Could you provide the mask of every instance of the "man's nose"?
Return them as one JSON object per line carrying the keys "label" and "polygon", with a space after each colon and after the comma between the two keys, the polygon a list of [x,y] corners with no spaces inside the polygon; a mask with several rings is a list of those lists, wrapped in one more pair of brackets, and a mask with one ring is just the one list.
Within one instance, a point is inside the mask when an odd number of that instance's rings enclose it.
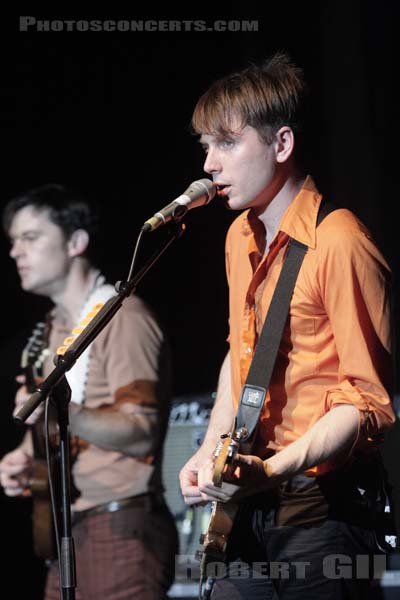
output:
{"label": "man's nose", "polygon": [[14,259],[21,255],[23,252],[23,245],[20,240],[15,240],[12,244],[9,252],[9,256]]}
{"label": "man's nose", "polygon": [[218,173],[221,169],[221,165],[219,157],[217,151],[212,149],[209,149],[204,163],[203,170],[209,174]]}

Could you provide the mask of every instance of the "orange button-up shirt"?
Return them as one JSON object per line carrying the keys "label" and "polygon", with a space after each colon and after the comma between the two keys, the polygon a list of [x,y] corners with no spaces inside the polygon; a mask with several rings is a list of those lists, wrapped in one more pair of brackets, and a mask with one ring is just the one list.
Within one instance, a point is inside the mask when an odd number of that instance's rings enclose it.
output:
{"label": "orange button-up shirt", "polygon": [[[339,404],[354,404],[360,411],[360,439],[374,446],[378,435],[395,422],[391,400],[393,371],[391,353],[391,320],[390,316],[391,278],[390,269],[362,223],[347,209],[338,209],[327,216],[317,229],[316,221],[321,198],[309,176],[303,187],[283,215],[278,231],[266,255],[262,256],[265,233],[264,225],[248,211],[243,212],[231,225],[226,238],[226,263],[229,288],[231,369],[233,402],[236,410],[242,389],[282,266],[289,239],[294,238],[308,246],[290,304],[289,315],[261,417],[256,452],[265,457],[267,449],[279,451],[300,437],[331,408]],[[320,474],[332,468],[333,462],[308,471]]]}

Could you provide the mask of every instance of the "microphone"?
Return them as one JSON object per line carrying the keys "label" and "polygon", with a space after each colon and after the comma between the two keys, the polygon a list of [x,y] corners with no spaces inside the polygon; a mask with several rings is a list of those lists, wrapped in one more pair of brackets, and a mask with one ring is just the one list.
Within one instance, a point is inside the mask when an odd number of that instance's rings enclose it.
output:
{"label": "microphone", "polygon": [[167,223],[172,220],[176,221],[182,218],[190,209],[207,204],[214,198],[216,191],[216,187],[211,180],[204,178],[191,183],[184,193],[178,197],[172,202],[166,206],[145,222],[142,227],[142,231],[146,232],[155,230],[159,226]]}

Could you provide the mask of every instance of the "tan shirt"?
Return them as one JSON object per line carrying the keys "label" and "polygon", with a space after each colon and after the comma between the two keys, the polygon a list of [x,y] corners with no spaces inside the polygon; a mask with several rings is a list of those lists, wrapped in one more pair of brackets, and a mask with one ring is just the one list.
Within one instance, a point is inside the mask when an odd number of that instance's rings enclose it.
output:
{"label": "tan shirt", "polygon": [[[152,408],[159,412],[159,438],[156,442],[154,456],[136,458],[80,440],[78,456],[72,467],[73,480],[80,494],[73,506],[74,510],[81,510],[116,499],[161,489],[161,473],[162,443],[168,421],[170,394],[169,358],[164,336],[154,316],[142,300],[135,296],[125,299],[122,307],[93,342],[91,347],[84,407],[106,410],[116,410],[127,413],[145,408]],[[53,326],[50,336],[50,347],[53,352],[71,332],[75,324],[62,322],[57,314],[53,312]],[[54,367],[52,353],[45,365],[45,377]]]}

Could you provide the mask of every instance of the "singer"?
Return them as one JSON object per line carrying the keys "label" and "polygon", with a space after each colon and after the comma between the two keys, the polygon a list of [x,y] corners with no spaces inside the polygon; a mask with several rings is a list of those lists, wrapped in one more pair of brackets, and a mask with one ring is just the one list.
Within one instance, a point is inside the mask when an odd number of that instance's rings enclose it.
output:
{"label": "singer", "polygon": [[[72,534],[75,545],[77,577],[76,600],[95,598],[101,600],[140,598],[146,600],[164,599],[174,578],[174,556],[177,550],[177,534],[174,521],[164,501],[161,479],[162,446],[170,404],[170,358],[164,333],[148,306],[135,295],[126,299],[121,309],[66,374],[72,391],[69,418],[72,437],[72,480],[77,492],[72,507]],[[49,350],[41,357],[31,345],[30,360],[18,378],[20,385],[16,399],[16,414],[30,396],[29,382],[36,374],[45,377],[53,370],[55,350],[97,303],[103,303],[116,292],[93,263],[97,225],[97,214],[82,195],[61,185],[48,184],[28,191],[10,200],[3,213],[3,225],[11,243],[10,257],[15,261],[24,291],[50,298],[55,306],[46,317],[41,339],[36,339],[36,348]],[[38,485],[38,477],[44,486],[47,482],[39,468],[44,457],[39,451],[43,446],[43,425],[38,409],[29,418],[32,422],[21,445],[3,457],[0,465],[1,485],[8,496],[32,496],[34,508],[39,499],[43,507],[43,498]],[[50,559],[44,600],[60,600],[58,563],[56,555],[47,555],[47,536],[51,536],[51,527],[36,521],[46,512],[34,511],[34,532],[41,534],[34,539],[35,549],[41,558]],[[43,372],[38,372],[37,361],[43,365]]]}
{"label": "singer", "polygon": [[[386,506],[385,477],[378,450],[384,433],[396,421],[392,406],[393,380],[391,324],[391,276],[389,267],[364,225],[348,210],[335,208],[317,225],[317,212],[326,205],[311,176],[301,170],[298,152],[305,87],[302,70],[285,53],[278,53],[264,61],[218,80],[200,97],[193,113],[192,124],[206,155],[204,169],[213,179],[218,195],[231,210],[240,211],[226,237],[226,264],[229,287],[229,350],[221,368],[216,401],[202,446],[180,472],[182,494],[189,505],[207,501],[238,507],[227,542],[225,576],[214,583],[211,599],[278,600],[364,599],[368,597],[370,573],[357,578],[355,566],[359,554],[371,558],[385,551],[383,512]],[[231,433],[241,394],[289,245],[302,244],[306,251],[292,295],[286,323],[250,454],[240,449],[219,486],[214,483],[214,451],[221,434]],[[326,557],[342,556],[352,567],[350,575],[326,570]],[[285,565],[279,576],[271,579],[261,570],[266,563]],[[295,565],[306,565],[300,576]]]}

